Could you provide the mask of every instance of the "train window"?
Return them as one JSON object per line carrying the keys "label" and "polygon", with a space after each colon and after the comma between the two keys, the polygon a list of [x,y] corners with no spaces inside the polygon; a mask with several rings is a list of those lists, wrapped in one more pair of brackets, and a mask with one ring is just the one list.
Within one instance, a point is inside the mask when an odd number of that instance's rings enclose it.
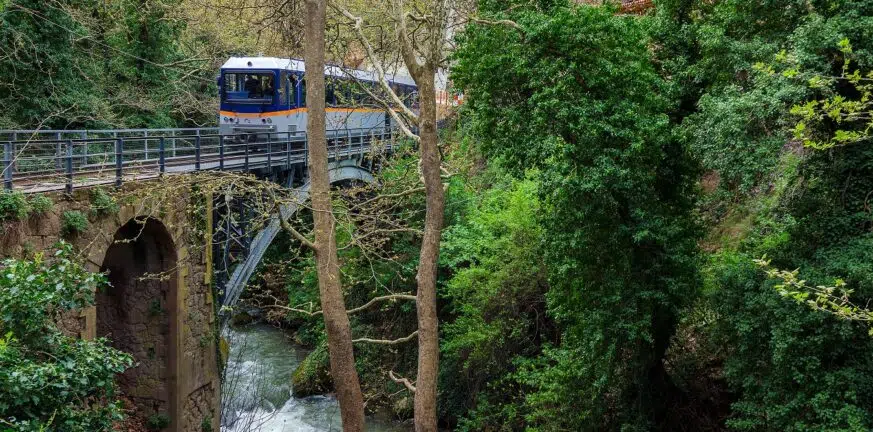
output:
{"label": "train window", "polygon": [[291,74],[288,77],[288,81],[289,93],[291,101],[291,106],[295,107],[298,106],[297,94],[298,79],[297,75]]}
{"label": "train window", "polygon": [[325,79],[325,102],[327,106],[336,106],[336,87],[335,82],[331,79]]}
{"label": "train window", "polygon": [[298,106],[306,106],[306,83],[305,78],[304,78],[300,80],[299,88],[300,92],[300,105]]}
{"label": "train window", "polygon": [[419,95],[417,91],[413,89],[410,95],[410,104],[411,108],[416,109],[420,108],[419,107]]}
{"label": "train window", "polygon": [[288,103],[288,88],[289,90],[287,72],[282,71],[280,77],[279,85],[277,87],[279,98],[279,103],[281,107],[286,107]]}
{"label": "train window", "polygon": [[223,100],[230,102],[240,102],[252,99],[265,100],[272,100],[275,89],[273,82],[274,73],[270,72],[253,72],[249,73],[224,73],[224,88],[222,92]]}

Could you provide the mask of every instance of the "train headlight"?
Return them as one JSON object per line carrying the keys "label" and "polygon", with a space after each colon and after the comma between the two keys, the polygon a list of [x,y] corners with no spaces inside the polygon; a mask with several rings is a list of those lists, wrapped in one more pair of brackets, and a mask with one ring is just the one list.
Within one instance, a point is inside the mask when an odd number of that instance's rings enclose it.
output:
{"label": "train headlight", "polygon": [[266,118],[266,122],[269,124],[273,123],[272,122],[272,120],[268,118],[267,120]]}

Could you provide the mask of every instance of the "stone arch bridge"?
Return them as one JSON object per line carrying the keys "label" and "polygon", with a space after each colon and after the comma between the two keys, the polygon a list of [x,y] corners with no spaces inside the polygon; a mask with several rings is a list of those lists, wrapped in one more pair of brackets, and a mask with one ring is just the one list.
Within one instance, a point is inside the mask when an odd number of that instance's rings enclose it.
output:
{"label": "stone arch bridge", "polygon": [[[221,137],[204,130],[138,131],[136,137],[117,138],[123,131],[82,132],[56,131],[43,132],[21,131],[0,133],[0,143],[5,143],[4,176],[6,188],[31,193],[53,193],[56,208],[27,220],[7,223],[0,237],[0,257],[21,257],[37,251],[50,251],[61,238],[69,239],[82,255],[89,270],[107,272],[112,287],[96,294],[96,305],[62,318],[62,329],[83,338],[109,337],[115,347],[132,354],[137,364],[118,378],[123,394],[133,402],[140,416],[165,415],[170,419],[169,432],[219,430],[220,408],[220,361],[217,346],[219,322],[217,310],[236,301],[273,238],[280,232],[279,217],[290,218],[297,210],[296,206],[285,206],[256,234],[242,244],[244,258],[229,272],[229,267],[217,268],[218,259],[230,245],[204,246],[204,236],[197,233],[185,202],[161,202],[159,212],[143,212],[142,203],[123,203],[117,213],[101,216],[90,210],[92,186],[106,184],[121,186],[122,182],[147,182],[154,177],[210,169],[248,171],[294,188],[299,203],[308,198],[309,186],[306,177],[306,142],[297,136],[268,137],[267,141],[227,144],[233,137]],[[372,182],[370,154],[378,143],[391,141],[385,130],[379,135],[335,131],[329,143],[331,183],[352,180]],[[63,212],[76,210],[90,215],[89,228],[74,235],[63,235]],[[222,210],[209,206],[206,239],[211,239],[215,228],[213,214]],[[217,140],[215,159],[204,149],[207,139]],[[98,148],[103,141],[111,143],[113,152],[101,154]],[[144,155],[150,140],[159,144],[150,157]],[[132,150],[123,146],[126,142],[139,142]],[[87,154],[71,153],[79,146]],[[28,141],[17,140],[20,136],[29,134]],[[379,150],[391,151],[390,142]],[[78,135],[76,143],[67,136]],[[225,278],[215,278],[223,270]],[[245,231],[245,225],[233,228]],[[137,188],[135,183],[124,187]]]}

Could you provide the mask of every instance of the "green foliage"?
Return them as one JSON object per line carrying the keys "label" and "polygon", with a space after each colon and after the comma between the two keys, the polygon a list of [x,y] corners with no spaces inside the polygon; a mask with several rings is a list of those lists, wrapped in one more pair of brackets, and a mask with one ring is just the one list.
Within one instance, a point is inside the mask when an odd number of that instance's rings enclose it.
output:
{"label": "green foliage", "polygon": [[548,286],[541,241],[543,231],[536,218],[539,208],[536,183],[532,180],[514,181],[504,178],[485,191],[451,188],[450,205],[454,201],[461,207],[457,222],[444,231],[440,265],[454,272],[440,293],[447,303],[443,310],[449,320],[442,328],[441,393],[444,416],[461,417],[459,430],[498,430],[502,428],[520,429],[524,424],[523,412],[515,406],[524,400],[521,385],[512,377],[517,359],[539,355],[543,341],[557,338],[554,325],[545,312],[545,294]]}
{"label": "green foliage", "polygon": [[121,209],[116,199],[102,188],[96,188],[91,191],[90,200],[91,198],[90,212],[92,215],[99,216],[115,215]]}
{"label": "green foliage", "polygon": [[71,210],[69,211],[64,211],[61,219],[61,231],[62,235],[67,236],[74,235],[83,232],[88,228],[89,222],[87,217],[81,212],[77,210]]}
{"label": "green foliage", "polygon": [[[809,88],[823,96],[792,107],[791,114],[800,118],[793,130],[795,138],[802,141],[805,146],[821,150],[841,145],[846,145],[869,140],[873,129],[873,104],[870,100],[873,95],[873,70],[863,75],[858,68],[852,69],[853,49],[848,39],[844,38],[837,45],[844,58],[840,76],[831,76],[805,73],[798,68],[796,59],[783,51],[777,57],[777,61],[784,65],[783,76],[794,79],[807,81]],[[775,70],[769,68],[766,73],[775,74]]]}
{"label": "green foliage", "polygon": [[[873,346],[865,326],[840,319],[840,314],[860,312],[852,305],[866,305],[873,296],[873,273],[869,264],[871,258],[870,215],[865,209],[873,179],[868,168],[873,158],[873,150],[865,146],[834,147],[827,152],[814,152],[796,161],[793,173],[786,173],[770,194],[758,197],[750,235],[734,248],[718,252],[708,267],[707,302],[722,318],[711,327],[709,335],[716,344],[727,347],[724,363],[725,378],[738,397],[732,406],[730,426],[738,430],[869,430],[873,421],[873,393],[870,378],[872,364],[868,354]],[[768,280],[753,262],[753,258],[768,255],[767,266],[771,268],[801,268],[805,278],[799,279],[795,273],[773,270],[776,280]],[[851,291],[842,292],[833,282],[839,277]],[[802,300],[801,304],[784,300],[784,296]]]}
{"label": "green foliage", "polygon": [[212,422],[212,418],[213,417],[209,416],[208,417],[204,417],[201,422],[201,432],[213,432]]}
{"label": "green foliage", "polygon": [[[839,318],[854,321],[873,322],[873,313],[868,309],[854,304],[851,299],[854,290],[847,287],[846,282],[840,278],[835,279],[832,285],[809,285],[807,281],[799,278],[799,269],[790,271],[773,268],[770,261],[764,257],[753,261],[763,269],[769,278],[780,280],[782,282],[774,286],[777,292],[784,297],[790,298],[800,304],[805,304],[813,309],[833,314]],[[873,327],[868,331],[873,337]]]}
{"label": "green foliage", "polygon": [[[733,405],[733,414],[728,423],[732,429],[747,431],[776,430],[792,431],[825,430],[858,431],[869,430],[873,423],[870,413],[873,402],[873,366],[869,354],[873,345],[863,328],[782,299],[771,282],[764,279],[747,254],[724,253],[717,256],[711,269],[711,282],[715,289],[712,294],[717,311],[723,318],[717,327],[716,335],[723,344],[732,350],[725,360],[724,372],[727,379],[739,393],[739,399]],[[869,281],[864,284],[869,296]]]}
{"label": "green foliage", "polygon": [[109,431],[113,422],[121,418],[121,405],[113,400],[116,388],[113,378],[133,364],[131,357],[109,347],[106,340],[85,341],[65,336],[54,324],[58,314],[93,305],[93,292],[106,282],[104,276],[87,272],[73,258],[71,247],[63,242],[54,257],[46,258],[39,254],[32,260],[5,260],[0,275],[0,333],[5,335],[0,343],[0,418],[9,430]]}
{"label": "green foliage", "polygon": [[39,0],[9,0],[0,18],[0,44],[7,54],[0,61],[0,105],[17,108],[0,114],[0,127],[7,129],[47,128],[66,129],[96,129],[114,127],[170,127],[210,121],[215,113],[207,101],[215,97],[213,71],[207,59],[191,48],[203,46],[203,41],[185,39],[185,22],[176,15],[182,3],[178,0],[123,0],[108,2],[93,0],[65,0],[49,3]]}
{"label": "green foliage", "polygon": [[46,213],[51,210],[54,206],[54,202],[51,198],[46,195],[41,194],[33,195],[29,202],[31,209],[34,214],[41,215]]}
{"label": "green foliage", "polygon": [[31,207],[23,193],[16,191],[3,191],[0,195],[0,221],[11,220],[23,220],[27,218],[31,210]]}
{"label": "green foliage", "polygon": [[534,389],[524,395],[531,412],[525,418],[529,425],[547,430],[588,430],[602,428],[648,429],[663,414],[667,382],[661,364],[680,309],[695,297],[697,229],[690,216],[695,194],[691,180],[696,171],[684,147],[671,136],[663,83],[650,60],[644,29],[636,19],[615,15],[611,8],[574,7],[560,1],[536,8],[509,2],[484,2],[482,11],[496,18],[511,18],[523,28],[521,32],[505,26],[474,26],[464,34],[453,73],[455,83],[465,89],[465,104],[473,119],[475,136],[481,139],[483,152],[517,174],[535,167],[541,206],[538,216],[544,228],[544,251],[551,288],[547,296],[549,311],[563,331],[561,344],[534,361],[524,363],[522,381]]}
{"label": "green foliage", "polygon": [[170,426],[171,421],[170,417],[165,413],[158,413],[152,415],[148,417],[146,426],[149,430],[158,431],[162,430]]}

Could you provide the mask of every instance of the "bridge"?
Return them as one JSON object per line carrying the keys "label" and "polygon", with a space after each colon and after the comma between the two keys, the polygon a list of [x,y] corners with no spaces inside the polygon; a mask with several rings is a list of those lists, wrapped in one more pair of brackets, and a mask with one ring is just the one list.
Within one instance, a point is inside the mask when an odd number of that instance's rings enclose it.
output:
{"label": "bridge", "polygon": [[[125,182],[144,180],[167,174],[175,174],[210,170],[227,171],[245,171],[266,170],[287,171],[307,164],[307,136],[305,132],[281,132],[269,131],[229,135],[219,134],[217,127],[178,129],[55,130],[0,130],[0,143],[3,147],[2,172],[4,188],[8,190],[19,190],[29,193],[62,190],[70,194],[74,188],[111,184],[119,187]],[[392,135],[392,130],[384,128],[367,129],[345,129],[328,131],[329,160],[333,161],[364,156],[373,141],[386,142]]]}
{"label": "bridge", "polygon": [[[159,129],[0,131],[0,144],[3,148],[2,176],[5,190],[28,194],[41,193],[58,195],[54,209],[46,214],[6,223],[0,241],[0,257],[17,257],[36,251],[51,251],[56,241],[64,237],[79,250],[90,270],[108,272],[112,287],[96,295],[96,305],[62,320],[68,334],[89,338],[108,336],[116,347],[134,355],[137,365],[118,378],[123,392],[136,406],[140,416],[167,415],[171,421],[167,431],[200,431],[207,425],[218,431],[220,391],[217,332],[221,324],[215,312],[236,303],[272,240],[281,232],[280,218],[289,219],[309,196],[307,172],[307,136],[298,132],[221,135],[216,128],[185,129]],[[184,195],[150,197],[154,203],[122,202],[118,214],[100,215],[88,211],[94,187],[138,188],[165,177],[201,171],[245,172],[290,188],[295,199],[284,205],[254,235],[246,224],[244,196],[231,203],[216,196],[207,205],[206,239],[195,227]],[[331,183],[349,181],[373,182],[371,153],[394,150],[392,130],[381,129],[328,131],[329,174]],[[62,214],[73,209],[89,215],[89,228],[72,236],[62,228]],[[144,208],[160,208],[159,212],[142,213]],[[234,248],[236,261],[227,253]]]}

